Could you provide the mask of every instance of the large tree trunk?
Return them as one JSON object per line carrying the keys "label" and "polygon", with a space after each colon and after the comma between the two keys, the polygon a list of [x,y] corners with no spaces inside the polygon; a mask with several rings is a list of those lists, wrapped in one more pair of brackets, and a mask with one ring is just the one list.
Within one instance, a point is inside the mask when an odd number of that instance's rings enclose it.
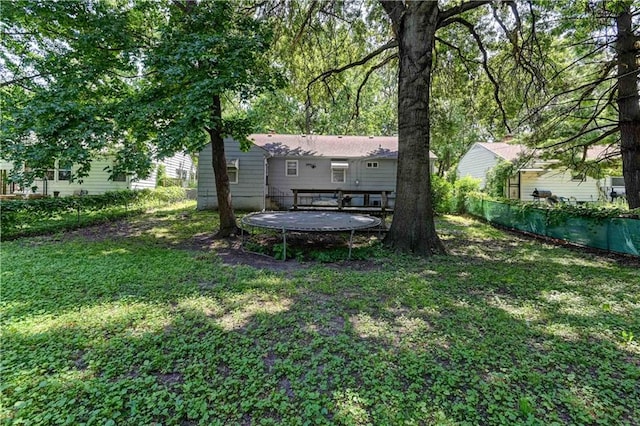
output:
{"label": "large tree trunk", "polygon": [[436,233],[430,187],[429,149],[430,143],[429,108],[430,88],[432,69],[432,55],[438,21],[438,2],[424,1],[407,3],[403,13],[394,15],[398,4],[389,3],[383,4],[393,20],[399,47],[400,65],[398,87],[398,122],[399,140],[395,211],[390,229],[384,241],[387,246],[397,250],[427,256],[434,254],[444,253],[444,247]]}
{"label": "large tree trunk", "polygon": [[621,148],[623,168],[623,174],[626,190],[627,200],[630,208],[640,208],[640,95],[638,91],[638,80],[640,72],[640,66],[637,59],[638,51],[636,44],[640,44],[640,38],[633,33],[630,5],[626,11],[617,16],[616,20],[618,37],[616,44],[616,49],[618,57],[618,96],[617,103],[619,111],[619,122],[621,137]]}
{"label": "large tree trunk", "polygon": [[221,132],[221,106],[220,97],[216,95],[213,100],[212,111],[213,122],[217,124],[208,129],[212,150],[212,164],[214,172],[219,214],[220,218],[220,227],[216,237],[228,237],[237,233],[238,229],[233,207],[228,175],[223,136]]}

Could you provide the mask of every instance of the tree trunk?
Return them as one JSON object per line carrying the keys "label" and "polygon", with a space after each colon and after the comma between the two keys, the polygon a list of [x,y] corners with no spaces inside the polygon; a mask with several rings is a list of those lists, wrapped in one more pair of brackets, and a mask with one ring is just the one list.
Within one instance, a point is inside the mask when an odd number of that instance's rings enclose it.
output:
{"label": "tree trunk", "polygon": [[638,91],[638,82],[640,67],[637,57],[638,49],[635,44],[640,44],[640,37],[634,35],[632,27],[632,17],[629,6],[627,10],[616,17],[617,32],[618,36],[616,44],[616,49],[618,57],[618,97],[617,102],[619,113],[619,121],[621,140],[621,149],[626,196],[630,208],[640,208],[640,95]]}
{"label": "tree trunk", "polygon": [[[438,21],[438,2],[424,1],[407,3],[402,14],[391,15],[399,45],[400,64],[398,86],[398,122],[399,140],[395,211],[390,229],[384,241],[386,245],[396,250],[426,256],[445,252],[444,247],[436,233],[430,187],[429,147],[430,146],[429,105],[432,65],[432,57]],[[385,9],[389,10],[399,4],[385,4]]]}
{"label": "tree trunk", "polygon": [[221,132],[221,105],[220,98],[217,94],[213,99],[212,112],[213,123],[217,123],[207,130],[210,137],[212,152],[212,164],[214,172],[219,214],[220,218],[220,227],[216,236],[222,238],[237,234],[238,228],[233,207],[228,175],[223,136]]}

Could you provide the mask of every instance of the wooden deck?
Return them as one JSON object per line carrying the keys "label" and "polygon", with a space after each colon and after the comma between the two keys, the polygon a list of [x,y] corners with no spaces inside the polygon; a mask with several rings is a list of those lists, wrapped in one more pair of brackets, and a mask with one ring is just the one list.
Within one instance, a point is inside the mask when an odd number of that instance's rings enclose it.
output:
{"label": "wooden deck", "polygon": [[[383,217],[393,213],[393,209],[389,207],[388,200],[388,196],[394,191],[388,190],[347,190],[325,189],[292,189],[293,195],[293,204],[290,210],[299,211],[340,211],[354,213],[366,214]],[[321,203],[321,202],[309,204],[300,203],[301,196],[320,196],[324,194],[331,194],[335,200],[335,205]],[[351,206],[350,202],[354,195],[363,195],[364,202],[362,206]],[[380,204],[375,206],[372,202],[371,196],[380,197]]]}

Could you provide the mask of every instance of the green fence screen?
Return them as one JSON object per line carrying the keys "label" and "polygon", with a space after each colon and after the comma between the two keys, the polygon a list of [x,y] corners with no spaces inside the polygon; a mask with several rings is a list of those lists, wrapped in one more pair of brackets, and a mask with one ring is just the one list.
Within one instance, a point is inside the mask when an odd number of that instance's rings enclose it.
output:
{"label": "green fence screen", "polygon": [[615,252],[640,256],[640,220],[632,218],[590,218],[571,216],[553,217],[548,209],[523,209],[506,203],[469,197],[466,203],[467,213],[480,217],[492,223],[530,233],[562,240],[576,244]]}

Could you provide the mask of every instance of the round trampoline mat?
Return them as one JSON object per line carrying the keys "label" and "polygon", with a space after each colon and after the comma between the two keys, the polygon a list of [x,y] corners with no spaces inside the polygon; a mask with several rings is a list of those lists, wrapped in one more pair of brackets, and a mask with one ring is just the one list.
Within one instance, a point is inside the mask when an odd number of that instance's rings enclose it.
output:
{"label": "round trampoline mat", "polygon": [[358,229],[363,229],[377,226],[381,224],[381,219],[373,216],[340,212],[312,212],[308,211],[286,212],[275,211],[273,212],[262,212],[252,213],[242,218],[241,223],[245,225],[278,230],[308,232],[329,232],[350,231]]}

